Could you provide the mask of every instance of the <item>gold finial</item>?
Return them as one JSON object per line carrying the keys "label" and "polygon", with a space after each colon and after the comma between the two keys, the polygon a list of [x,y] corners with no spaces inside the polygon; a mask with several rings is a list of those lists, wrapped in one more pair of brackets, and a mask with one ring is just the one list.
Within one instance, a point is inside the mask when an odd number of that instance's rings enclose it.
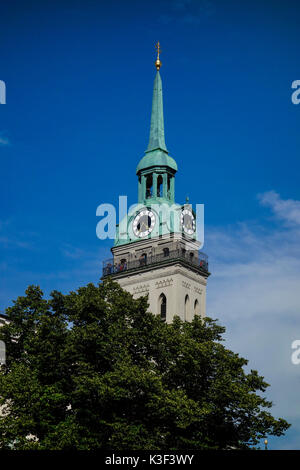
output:
{"label": "gold finial", "polygon": [[155,47],[157,51],[157,58],[155,62],[155,65],[158,72],[160,68],[162,64],[162,62],[160,61],[160,57],[161,49],[159,41],[158,41],[156,45],[155,46]]}

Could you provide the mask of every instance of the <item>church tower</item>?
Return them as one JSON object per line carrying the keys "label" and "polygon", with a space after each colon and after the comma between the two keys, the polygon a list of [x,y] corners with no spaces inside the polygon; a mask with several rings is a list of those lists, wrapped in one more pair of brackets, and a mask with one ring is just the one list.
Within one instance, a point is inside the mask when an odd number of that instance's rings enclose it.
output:
{"label": "church tower", "polygon": [[206,285],[209,274],[207,256],[198,250],[201,244],[197,239],[196,214],[189,203],[183,205],[175,203],[175,175],[177,171],[177,164],[169,154],[165,142],[162,85],[160,73],[160,45],[156,46],[158,55],[155,63],[157,71],[154,82],[149,144],[144,156],[140,161],[136,169],[138,181],[138,203],[130,209],[127,215],[117,226],[115,242],[112,249],[113,259],[107,260],[103,263],[103,278],[110,276],[136,297],[148,294],[150,312],[160,316],[163,321],[172,322],[173,316],[178,315],[182,320],[191,321],[195,314],[205,317],[206,293]]}

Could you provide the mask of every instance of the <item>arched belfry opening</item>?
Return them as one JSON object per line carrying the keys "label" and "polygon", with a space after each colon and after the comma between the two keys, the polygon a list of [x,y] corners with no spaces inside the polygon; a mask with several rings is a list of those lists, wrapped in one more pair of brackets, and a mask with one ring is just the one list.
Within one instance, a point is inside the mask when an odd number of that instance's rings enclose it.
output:
{"label": "arched belfry opening", "polygon": [[151,198],[153,194],[153,179],[152,175],[148,175],[146,181],[146,198]]}
{"label": "arched belfry opening", "polygon": [[167,301],[166,297],[164,293],[163,293],[159,296],[158,303],[158,314],[159,314],[162,321],[166,321],[167,305]]}
{"label": "arched belfry opening", "polygon": [[157,197],[162,197],[163,195],[163,180],[162,175],[159,175],[157,179]]}

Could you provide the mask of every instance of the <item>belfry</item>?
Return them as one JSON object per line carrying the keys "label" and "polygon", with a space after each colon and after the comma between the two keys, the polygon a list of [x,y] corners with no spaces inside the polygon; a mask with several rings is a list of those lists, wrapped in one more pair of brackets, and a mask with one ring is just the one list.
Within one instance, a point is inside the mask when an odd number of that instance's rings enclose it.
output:
{"label": "belfry", "polygon": [[149,143],[144,156],[140,161],[136,169],[138,180],[138,203],[130,209],[127,215],[116,227],[115,243],[111,250],[114,258],[103,262],[103,278],[110,276],[136,297],[148,294],[149,310],[153,313],[160,316],[163,321],[171,322],[174,316],[178,315],[182,320],[191,321],[195,314],[205,317],[206,301],[206,285],[209,274],[207,256],[199,250],[201,243],[197,238],[197,225],[196,214],[190,203],[179,204],[175,203],[175,175],[177,171],[177,165],[174,159],[170,156],[165,143],[162,82],[159,70],[161,66],[159,42],[157,46],[157,57],[155,64],[157,70],[154,83]]}

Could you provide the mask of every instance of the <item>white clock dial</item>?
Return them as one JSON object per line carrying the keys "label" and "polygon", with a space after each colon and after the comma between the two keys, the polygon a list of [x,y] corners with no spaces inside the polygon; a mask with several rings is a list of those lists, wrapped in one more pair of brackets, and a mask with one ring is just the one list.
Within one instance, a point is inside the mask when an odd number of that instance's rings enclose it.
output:
{"label": "white clock dial", "polygon": [[191,235],[195,233],[196,225],[195,218],[191,210],[188,209],[184,209],[181,213],[181,224],[185,233],[189,235]]}
{"label": "white clock dial", "polygon": [[132,225],[134,234],[138,237],[141,238],[148,236],[152,231],[155,225],[156,218],[155,217],[154,213],[150,210],[146,208],[142,210],[141,210],[135,217]]}

